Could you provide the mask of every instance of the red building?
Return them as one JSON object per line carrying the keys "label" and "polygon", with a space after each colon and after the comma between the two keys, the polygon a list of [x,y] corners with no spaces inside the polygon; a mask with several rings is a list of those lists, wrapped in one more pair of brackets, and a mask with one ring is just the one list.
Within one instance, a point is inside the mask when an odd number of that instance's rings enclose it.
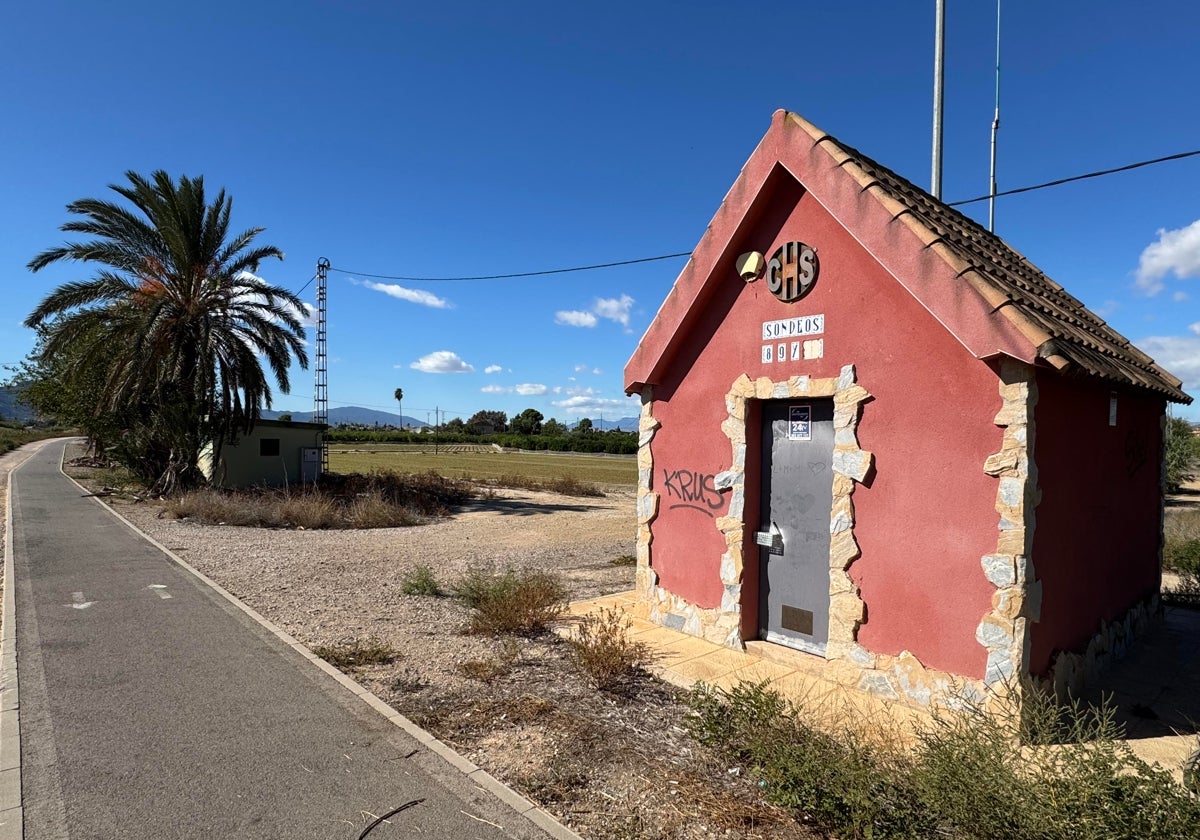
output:
{"label": "red building", "polygon": [[921,706],[948,697],[955,683],[982,698],[988,686],[1019,674],[1053,678],[1059,689],[1072,688],[1120,649],[1159,607],[1163,432],[1166,401],[1191,402],[1175,379],[997,237],[904,179],[791,113],[780,111],[733,186],[625,369],[626,391],[642,397],[637,585],[654,621],[737,648],[754,639],[823,657],[830,679]]}

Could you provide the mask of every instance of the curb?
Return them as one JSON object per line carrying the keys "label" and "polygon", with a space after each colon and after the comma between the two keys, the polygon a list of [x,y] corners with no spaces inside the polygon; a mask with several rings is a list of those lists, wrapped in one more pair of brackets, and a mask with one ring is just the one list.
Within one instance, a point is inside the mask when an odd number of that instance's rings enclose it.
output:
{"label": "curb", "polygon": [[[344,688],[393,724],[418,741],[421,746],[556,840],[585,840],[581,836],[563,825],[549,813],[455,751],[340,671],[313,653],[303,644],[143,531],[98,497],[88,496],[149,543],[161,551],[175,563],[217,593],[263,628],[335,680]],[[7,662],[11,588],[5,585],[4,637],[4,662]],[[0,763],[0,820],[5,816],[4,805],[8,787],[4,782],[5,765]],[[62,469],[66,452],[64,447],[60,473],[87,494],[88,490]],[[10,580],[11,552],[6,542],[5,570],[6,580]],[[6,538],[11,538],[11,476],[10,472],[9,515],[6,521]],[[9,840],[10,835],[4,833],[5,824],[0,822],[0,840]],[[20,807],[20,788],[17,784],[17,806]],[[22,834],[16,834],[13,840],[22,840]],[[16,679],[14,658],[13,687]],[[0,681],[5,672],[0,668]],[[19,775],[19,749],[17,756]]]}
{"label": "curb", "polygon": [[3,622],[0,631],[0,840],[24,840],[23,823],[18,670],[16,652],[14,552],[13,529],[13,475],[19,464],[8,471],[6,482],[5,508]]}

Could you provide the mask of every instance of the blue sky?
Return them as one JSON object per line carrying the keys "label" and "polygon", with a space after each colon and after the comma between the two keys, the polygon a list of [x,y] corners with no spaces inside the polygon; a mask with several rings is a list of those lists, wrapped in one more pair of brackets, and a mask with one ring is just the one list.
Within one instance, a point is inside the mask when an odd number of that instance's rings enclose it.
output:
{"label": "blue sky", "polygon": [[[377,281],[362,273],[438,278],[534,271],[690,251],[778,108],[788,108],[923,186],[929,183],[934,2],[445,3],[367,2],[45,2],[5,5],[0,20],[7,41],[0,59],[4,128],[0,135],[0,264],[7,282],[0,324],[0,364],[20,359],[33,344],[20,322],[54,285],[80,276],[81,268],[62,264],[32,275],[24,267],[34,254],[62,240],[68,201],[103,194],[127,169],[199,175],[234,197],[234,228],[260,225],[288,259],[260,267],[267,280],[297,291],[313,277],[318,257],[332,261],[329,283],[329,402],[395,409],[392,391],[404,388],[404,413],[416,418],[531,407],[561,420],[634,415],[637,408],[623,396],[621,370],[685,260],[519,280],[464,282]],[[1200,147],[1200,115],[1189,92],[1200,75],[1200,8],[1191,2],[1004,2],[999,183],[1008,189]],[[1200,394],[1200,158],[997,200],[997,233]],[[989,132],[993,109],[994,3],[948,0],[944,199],[951,201],[987,193]],[[276,409],[311,410],[313,373],[296,370],[291,395],[276,395]],[[986,223],[986,202],[965,209]],[[1196,406],[1176,413],[1200,420]]]}

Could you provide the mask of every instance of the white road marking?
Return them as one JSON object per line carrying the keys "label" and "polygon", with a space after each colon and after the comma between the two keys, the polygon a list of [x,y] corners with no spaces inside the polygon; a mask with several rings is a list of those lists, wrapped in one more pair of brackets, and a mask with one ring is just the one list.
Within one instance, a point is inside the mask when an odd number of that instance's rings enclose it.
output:
{"label": "white road marking", "polygon": [[71,604],[63,605],[79,610],[86,609],[93,605],[96,601],[85,601],[84,596],[82,592],[73,592],[73,603]]}
{"label": "white road marking", "polygon": [[164,590],[168,589],[165,585],[153,584],[148,586],[145,588],[152,590],[162,599],[171,599],[173,596]]}

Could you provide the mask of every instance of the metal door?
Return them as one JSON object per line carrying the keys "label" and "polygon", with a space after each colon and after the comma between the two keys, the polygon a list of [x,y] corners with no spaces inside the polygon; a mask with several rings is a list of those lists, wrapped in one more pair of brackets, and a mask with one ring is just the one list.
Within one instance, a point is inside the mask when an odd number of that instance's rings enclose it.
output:
{"label": "metal door", "polygon": [[763,639],[823,655],[828,640],[830,523],[832,503],[833,405],[831,399],[800,401],[771,401],[762,403],[763,436],[762,441],[761,521],[756,540],[760,548],[760,575],[759,630]]}
{"label": "metal door", "polygon": [[301,483],[314,483],[319,479],[320,471],[321,449],[317,447],[305,447],[301,449]]}

